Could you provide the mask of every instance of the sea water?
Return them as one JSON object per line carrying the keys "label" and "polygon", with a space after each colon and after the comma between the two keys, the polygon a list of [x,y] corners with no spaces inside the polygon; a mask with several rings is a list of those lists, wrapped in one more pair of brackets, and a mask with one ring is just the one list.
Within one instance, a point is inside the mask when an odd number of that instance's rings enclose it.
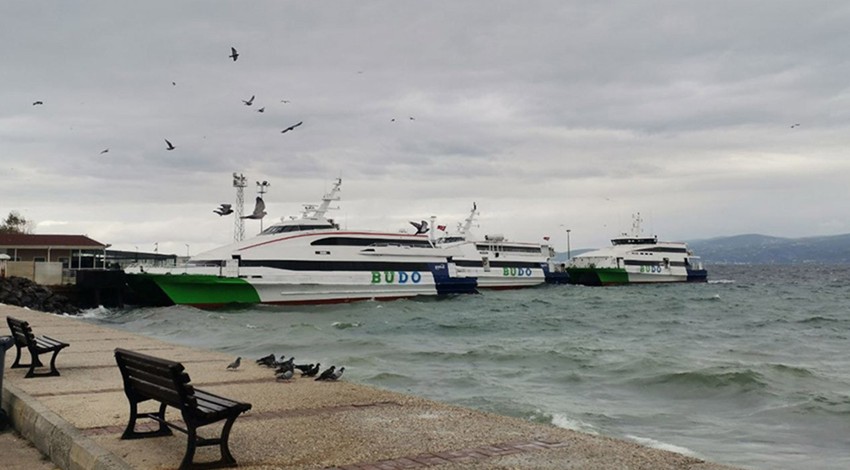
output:
{"label": "sea water", "polygon": [[709,266],[710,283],[607,287],[551,286],[512,291],[493,291],[444,299],[368,302],[328,306],[264,306],[206,311],[189,307],[98,309],[85,313],[86,320],[190,346],[213,349],[250,359],[272,354],[296,357],[296,363],[346,366],[345,380],[416,395],[449,403],[599,435],[612,436],[717,462],[755,469],[850,469],[850,266]]}

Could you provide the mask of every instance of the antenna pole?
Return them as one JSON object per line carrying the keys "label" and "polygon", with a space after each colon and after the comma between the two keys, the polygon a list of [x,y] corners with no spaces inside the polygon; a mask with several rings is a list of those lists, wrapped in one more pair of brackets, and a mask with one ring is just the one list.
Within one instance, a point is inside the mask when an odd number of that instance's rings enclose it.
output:
{"label": "antenna pole", "polygon": [[247,185],[246,178],[242,173],[238,174],[234,172],[233,175],[233,185],[236,189],[236,196],[234,220],[234,241],[240,241],[244,239],[244,219],[242,219],[244,212],[244,189]]}

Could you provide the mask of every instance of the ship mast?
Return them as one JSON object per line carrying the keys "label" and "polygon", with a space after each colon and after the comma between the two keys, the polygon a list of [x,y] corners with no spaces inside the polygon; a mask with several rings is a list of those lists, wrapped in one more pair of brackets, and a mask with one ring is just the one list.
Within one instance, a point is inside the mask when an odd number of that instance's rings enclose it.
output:
{"label": "ship mast", "polygon": [[460,235],[467,235],[469,232],[474,222],[475,218],[479,214],[477,210],[477,205],[474,201],[471,211],[462,224],[458,224],[458,231]]}
{"label": "ship mast", "polygon": [[327,211],[331,209],[338,209],[330,207],[330,204],[334,201],[339,201],[340,199],[339,193],[341,184],[341,178],[337,178],[331,190],[323,196],[321,204],[317,207],[311,204],[304,205],[304,209],[301,217],[315,219],[324,218]]}

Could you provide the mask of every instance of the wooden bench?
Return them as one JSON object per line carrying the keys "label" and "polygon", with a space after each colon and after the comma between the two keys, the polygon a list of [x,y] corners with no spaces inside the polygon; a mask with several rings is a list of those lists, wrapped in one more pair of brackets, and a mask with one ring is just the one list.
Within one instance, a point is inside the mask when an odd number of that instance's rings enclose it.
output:
{"label": "wooden bench", "polygon": [[[220,460],[202,465],[208,468],[215,467],[236,466],[236,462],[229,450],[228,441],[231,428],[236,418],[242,413],[252,408],[252,404],[235,401],[194,388],[182,364],[120,348],[115,348],[115,357],[123,378],[124,390],[130,404],[130,419],[121,439],[134,439],[159,436],[172,435],[170,428],[178,430],[188,435],[187,449],[179,469],[192,468],[196,447],[219,445],[221,456]],[[197,428],[221,421],[226,420],[219,437],[213,439],[203,438],[197,435]],[[181,412],[186,429],[165,420],[166,406],[172,406]],[[139,432],[135,430],[137,418],[148,418],[159,422],[159,429]],[[149,400],[161,402],[157,412],[138,413],[137,404]]]}
{"label": "wooden bench", "polygon": [[[28,322],[7,316],[7,322],[15,342],[16,350],[16,357],[11,368],[19,368],[30,367],[24,378],[51,376],[59,376],[60,374],[55,366],[56,357],[60,351],[70,344],[45,336],[35,336]],[[36,367],[43,367],[43,363],[39,360],[39,355],[48,352],[53,353],[50,363],[50,371],[38,373],[34,372]],[[27,348],[31,355],[31,360],[30,364],[20,364],[21,352],[23,348]]]}

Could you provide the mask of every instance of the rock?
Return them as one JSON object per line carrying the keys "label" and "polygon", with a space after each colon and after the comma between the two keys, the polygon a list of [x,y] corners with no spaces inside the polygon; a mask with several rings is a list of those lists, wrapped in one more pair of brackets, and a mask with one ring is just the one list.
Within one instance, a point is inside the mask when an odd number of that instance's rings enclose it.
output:
{"label": "rock", "polygon": [[49,289],[25,278],[17,277],[0,278],[0,303],[30,308],[30,309],[54,313],[79,314],[81,310],[64,296],[56,294]]}

